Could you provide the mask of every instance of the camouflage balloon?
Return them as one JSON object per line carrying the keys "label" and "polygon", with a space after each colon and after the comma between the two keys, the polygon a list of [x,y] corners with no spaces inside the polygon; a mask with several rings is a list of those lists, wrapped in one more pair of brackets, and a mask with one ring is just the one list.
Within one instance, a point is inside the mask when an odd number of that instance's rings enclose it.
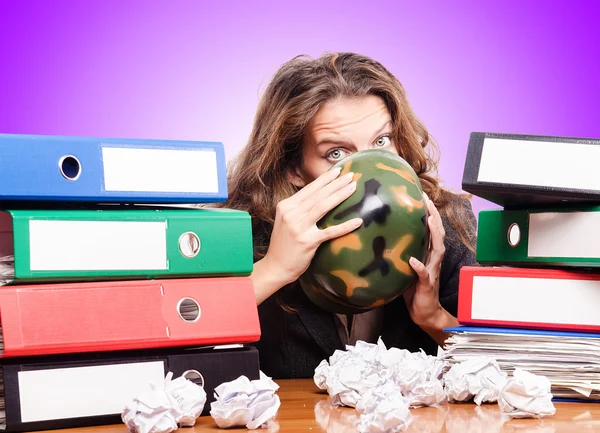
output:
{"label": "camouflage balloon", "polygon": [[337,163],[333,167],[342,166],[342,174],[353,171],[357,187],[355,193],[327,214],[317,223],[320,228],[336,225],[357,217],[363,218],[363,225],[347,235],[325,242],[319,247],[308,269],[300,278],[300,284],[309,299],[321,308],[335,313],[354,314],[364,312],[390,302],[402,295],[418,277],[407,261],[413,256],[424,263],[428,251],[429,233],[427,222],[428,215],[419,178],[407,162],[396,154],[384,150],[374,149],[357,152]]}

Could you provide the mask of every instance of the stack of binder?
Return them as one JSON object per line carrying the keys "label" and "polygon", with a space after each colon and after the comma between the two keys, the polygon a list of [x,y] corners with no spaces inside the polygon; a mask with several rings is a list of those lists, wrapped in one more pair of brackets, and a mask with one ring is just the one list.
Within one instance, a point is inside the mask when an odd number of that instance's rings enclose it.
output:
{"label": "stack of binder", "polygon": [[600,400],[600,252],[600,140],[565,137],[533,136],[487,133],[471,133],[463,179],[463,190],[499,205],[500,209],[486,209],[479,213],[476,257],[480,266],[462,268],[460,272],[458,303],[458,320],[461,326],[450,329],[453,333],[448,342],[446,356],[450,364],[473,356],[492,355],[509,374],[517,367],[549,377],[555,398]]}
{"label": "stack of binder", "polygon": [[212,142],[118,139],[0,134],[0,413],[0,430],[21,431],[118,423],[124,406],[138,395],[150,389],[150,382],[162,383],[167,372],[186,377],[204,388],[208,398],[202,415],[208,414],[215,386],[243,375],[253,379],[259,379],[258,352],[249,345],[261,337],[254,292],[250,278],[253,265],[251,219],[247,212],[201,206],[227,200],[226,168],[223,144]]}

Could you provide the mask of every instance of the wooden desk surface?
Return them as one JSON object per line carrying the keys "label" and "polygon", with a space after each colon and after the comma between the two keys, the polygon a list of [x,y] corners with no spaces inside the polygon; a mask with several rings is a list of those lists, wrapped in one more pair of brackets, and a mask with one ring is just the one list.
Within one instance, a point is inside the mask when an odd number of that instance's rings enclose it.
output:
{"label": "wooden desk surface", "polygon": [[[489,404],[478,406],[472,403],[445,404],[440,408],[425,408],[411,409],[412,421],[407,432],[431,433],[445,432],[460,433],[529,432],[544,433],[600,431],[600,403],[555,403],[557,411],[554,416],[541,419],[515,419],[503,421],[497,404]],[[332,433],[357,431],[358,414],[354,408],[333,408],[329,403],[327,394],[319,392],[311,379],[276,381],[280,386],[278,393],[281,400],[281,404],[276,421],[280,432],[325,432]],[[176,433],[197,433],[209,431],[232,432],[238,433],[248,431],[244,429],[219,429],[209,415],[198,419],[195,427],[178,429]],[[125,424],[61,430],[53,430],[67,433],[128,433]],[[257,429],[256,433],[276,433],[276,429]]]}

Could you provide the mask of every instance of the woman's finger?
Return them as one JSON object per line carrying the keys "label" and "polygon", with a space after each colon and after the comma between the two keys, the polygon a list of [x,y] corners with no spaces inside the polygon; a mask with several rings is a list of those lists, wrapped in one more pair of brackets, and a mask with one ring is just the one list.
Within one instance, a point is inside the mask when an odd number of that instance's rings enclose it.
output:
{"label": "woman's finger", "polygon": [[315,224],[330,211],[352,195],[356,190],[356,182],[353,182],[343,187],[314,203],[313,207],[308,212],[304,218],[305,222],[311,225]]}
{"label": "woman's finger", "polygon": [[427,205],[430,216],[432,216],[436,223],[442,235],[442,241],[445,236],[445,231],[440,214],[433,202],[429,200]]}
{"label": "woman's finger", "polygon": [[424,283],[428,283],[427,282],[429,278],[429,272],[426,266],[421,262],[417,259],[413,257],[412,256],[409,260],[410,265],[416,273],[419,278],[420,282]]}
{"label": "woman's finger", "polygon": [[339,237],[347,234],[355,230],[361,226],[363,221],[359,218],[354,218],[354,219],[347,221],[343,223],[331,226],[324,229],[320,230],[320,234],[321,242]]}
{"label": "woman's finger", "polygon": [[431,243],[431,253],[429,256],[428,264],[435,268],[441,264],[445,251],[445,247],[444,242],[445,234],[442,221],[440,216],[432,202],[428,202],[428,209],[430,213],[428,220],[428,224],[431,236],[430,235]]}
{"label": "woman's finger", "polygon": [[[305,198],[302,202],[298,204],[296,208],[292,210],[298,217],[302,217],[311,211],[314,207],[319,206],[326,201],[334,197],[344,196],[345,197],[342,201],[353,193],[356,188],[355,181],[353,187],[351,182],[353,177],[353,173],[348,173],[338,178],[316,191],[312,196]],[[313,224],[327,212],[332,209],[335,205],[326,210],[313,222],[310,223]]]}
{"label": "woman's finger", "polygon": [[325,186],[333,181],[338,177],[341,172],[341,168],[337,167],[329,170],[322,174],[314,180],[305,186],[288,199],[293,205],[289,206],[294,208],[307,199],[311,197],[318,191]]}

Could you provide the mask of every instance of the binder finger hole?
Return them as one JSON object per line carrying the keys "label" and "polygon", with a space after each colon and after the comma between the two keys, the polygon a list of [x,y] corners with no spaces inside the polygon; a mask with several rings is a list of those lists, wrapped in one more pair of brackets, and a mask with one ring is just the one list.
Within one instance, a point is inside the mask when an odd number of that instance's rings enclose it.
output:
{"label": "binder finger hole", "polygon": [[179,249],[181,254],[185,257],[190,258],[195,257],[199,253],[201,245],[199,237],[195,233],[191,232],[186,232],[180,236],[179,241]]}
{"label": "binder finger hole", "polygon": [[507,235],[508,239],[508,243],[513,247],[517,246],[520,240],[520,229],[518,225],[519,224],[514,223],[509,226]]}
{"label": "binder finger hole", "polygon": [[187,370],[181,375],[185,378],[195,384],[203,388],[204,388],[204,384],[205,384],[203,376],[196,370]]}
{"label": "binder finger hole", "polygon": [[80,175],[81,171],[81,167],[80,163],[78,159],[72,155],[65,155],[60,159],[59,164],[59,168],[62,176],[68,180],[75,181]]}
{"label": "binder finger hole", "polygon": [[198,321],[201,314],[201,310],[199,305],[197,301],[191,298],[184,298],[179,301],[177,307],[178,313],[182,320],[186,322],[192,323]]}

